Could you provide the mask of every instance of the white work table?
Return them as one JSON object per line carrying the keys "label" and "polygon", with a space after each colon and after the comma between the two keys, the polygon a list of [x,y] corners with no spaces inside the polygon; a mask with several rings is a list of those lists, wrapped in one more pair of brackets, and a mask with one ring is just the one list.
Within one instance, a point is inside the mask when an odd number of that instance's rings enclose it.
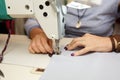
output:
{"label": "white work table", "polygon": [[[39,80],[40,77],[42,73],[40,74],[32,73],[31,71],[35,68],[39,67],[42,68],[46,68],[49,63],[50,59],[51,59],[48,55],[34,54],[29,53],[28,48],[28,44],[29,46],[30,41],[27,36],[23,35],[11,35],[10,41],[8,45],[7,50],[5,52],[4,59],[2,63],[0,63],[0,71],[1,69],[5,76],[6,77],[2,80]],[[97,66],[101,64],[98,64],[99,62],[104,63],[105,58],[109,58],[108,65],[112,65],[113,64],[112,60],[113,60],[117,63],[114,63],[119,66],[115,68],[116,71],[118,67],[118,71],[116,72],[114,70],[114,67],[112,68],[113,70],[111,71],[115,72],[114,74],[117,75],[120,73],[120,68],[119,70],[120,64],[116,64],[120,62],[120,54],[117,54],[117,57],[116,54],[117,53],[112,52],[114,53],[99,54],[95,53],[94,54],[86,55],[81,57],[81,60],[86,60],[87,63],[87,59],[91,60],[92,59],[96,60],[94,65],[94,66],[96,65]],[[0,50],[1,52],[5,44],[7,37],[7,35],[1,34],[0,35]],[[60,44],[62,45],[60,46],[63,46],[70,42],[71,40],[72,39],[65,38],[63,39],[62,39]],[[99,60],[97,60],[96,61],[97,56]],[[115,59],[112,59],[112,55],[113,57]],[[82,63],[85,61],[81,62],[83,61],[80,62]],[[117,80],[120,80],[120,78],[118,79]],[[66,56],[66,54],[63,55]],[[89,63],[87,64],[92,64],[90,63]],[[97,73],[96,75],[98,76]],[[83,65],[82,67],[84,67]],[[85,76],[84,74],[83,76]],[[109,62],[110,61],[112,62]],[[86,66],[85,67],[86,69]],[[88,67],[89,69],[89,66]],[[116,77],[115,79],[116,80]]]}
{"label": "white work table", "polygon": [[[40,74],[35,74],[31,72],[34,68],[35,67],[41,66],[42,68],[46,67],[48,63],[50,58],[46,55],[33,54],[29,53],[28,48],[28,44],[29,46],[30,41],[27,36],[23,35],[11,35],[11,37],[7,48],[5,52],[4,58],[2,63],[0,63],[0,70],[2,70],[3,74],[4,72],[5,78],[4,80],[38,80],[40,76]],[[3,48],[7,39],[7,35],[4,34],[0,34],[0,50],[1,52]],[[39,61],[40,60],[42,61]]]}
{"label": "white work table", "polygon": [[[4,55],[4,59],[3,60],[1,64],[0,62],[0,70],[2,70],[2,72],[3,72],[5,76],[5,80],[38,80],[40,78],[41,74],[32,73],[31,71],[35,68],[41,67],[39,68],[45,68],[49,62],[50,58],[48,55],[36,54],[29,53],[28,48],[30,41],[30,40],[27,36],[23,35],[11,35],[11,37],[6,50]],[[1,52],[4,47],[8,35],[4,34],[0,34],[0,50]],[[69,41],[63,41],[62,45],[63,44],[64,44]]]}

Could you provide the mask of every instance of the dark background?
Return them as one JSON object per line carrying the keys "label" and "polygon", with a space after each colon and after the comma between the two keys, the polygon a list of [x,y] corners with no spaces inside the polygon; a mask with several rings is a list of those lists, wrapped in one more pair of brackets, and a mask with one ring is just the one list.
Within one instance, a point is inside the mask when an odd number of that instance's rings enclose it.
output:
{"label": "dark background", "polygon": [[8,33],[8,29],[7,31],[6,25],[4,21],[0,21],[0,33],[7,34]]}

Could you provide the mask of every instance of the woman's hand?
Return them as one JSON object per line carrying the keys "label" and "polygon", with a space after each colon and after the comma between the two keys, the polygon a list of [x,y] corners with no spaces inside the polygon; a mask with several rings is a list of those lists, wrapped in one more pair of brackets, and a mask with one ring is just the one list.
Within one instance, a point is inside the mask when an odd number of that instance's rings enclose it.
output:
{"label": "woman's hand", "polygon": [[52,44],[52,40],[47,37],[45,33],[44,33],[42,29],[38,28],[35,28],[31,30],[30,35],[31,40],[32,39],[30,44],[29,47],[29,51],[32,53],[44,53],[42,54],[47,53],[51,53],[52,54],[53,53]]}
{"label": "woman's hand", "polygon": [[88,34],[85,34],[85,35],[81,37],[75,38],[71,41],[72,42],[68,44],[65,48],[68,50],[72,50],[78,47],[85,47],[81,49],[82,50],[76,51],[77,52],[71,54],[71,56],[76,56],[85,54],[92,51],[107,52],[111,51],[112,49],[112,45],[111,41],[109,37],[102,37],[90,34],[86,33]]}

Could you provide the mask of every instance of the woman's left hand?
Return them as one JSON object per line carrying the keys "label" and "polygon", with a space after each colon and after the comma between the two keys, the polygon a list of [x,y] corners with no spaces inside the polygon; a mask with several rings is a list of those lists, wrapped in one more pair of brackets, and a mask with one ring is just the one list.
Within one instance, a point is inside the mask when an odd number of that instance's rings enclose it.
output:
{"label": "woman's left hand", "polygon": [[67,50],[72,50],[78,47],[85,47],[83,48],[78,51],[76,51],[76,52],[71,54],[71,56],[76,56],[85,54],[92,51],[104,52],[108,52],[112,50],[112,45],[111,41],[109,37],[102,37],[90,34],[86,33],[85,35],[81,37],[75,38],[65,47]]}

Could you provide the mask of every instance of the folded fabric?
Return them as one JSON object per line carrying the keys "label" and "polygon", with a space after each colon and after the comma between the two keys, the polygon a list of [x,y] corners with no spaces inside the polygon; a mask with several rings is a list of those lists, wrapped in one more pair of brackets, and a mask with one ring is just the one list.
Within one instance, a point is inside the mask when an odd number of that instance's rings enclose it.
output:
{"label": "folded fabric", "polygon": [[68,56],[62,55],[54,55],[51,60],[45,71],[42,76],[41,76],[39,80],[120,80],[120,75],[119,77],[120,72],[120,68],[119,70],[120,64],[120,56],[119,54],[111,53],[95,53],[93,54],[87,55],[75,57]]}

